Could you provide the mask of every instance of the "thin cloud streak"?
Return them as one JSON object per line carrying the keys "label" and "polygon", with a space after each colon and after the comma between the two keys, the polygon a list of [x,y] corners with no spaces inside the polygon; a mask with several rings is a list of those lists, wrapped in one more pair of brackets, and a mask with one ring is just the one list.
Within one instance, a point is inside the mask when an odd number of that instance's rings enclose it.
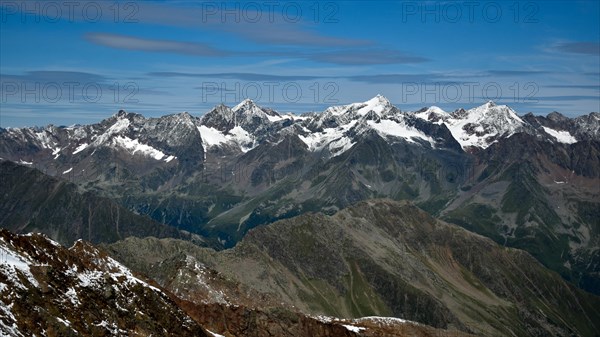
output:
{"label": "thin cloud streak", "polygon": [[550,88],[569,89],[585,89],[596,90],[600,90],[600,85],[549,85],[544,87]]}
{"label": "thin cloud streak", "polygon": [[324,52],[275,51],[244,51],[224,50],[212,47],[207,44],[197,42],[150,39],[117,34],[99,33],[89,33],[84,36],[88,42],[99,45],[116,49],[149,52],[159,52],[177,54],[190,56],[211,57],[282,57],[302,59],[323,63],[343,65],[365,65],[398,64],[420,63],[428,61],[426,58],[407,54],[396,50],[378,49],[367,51],[362,50],[346,49]]}
{"label": "thin cloud streak", "polygon": [[228,52],[224,51],[212,47],[206,44],[195,42],[183,42],[168,40],[161,40],[140,38],[116,34],[98,33],[90,33],[85,35],[86,40],[95,44],[117,49],[134,50],[138,51],[171,53],[196,56],[213,57],[225,56],[232,55]]}
{"label": "thin cloud streak", "polygon": [[168,78],[173,77],[203,78],[231,79],[249,81],[292,81],[313,80],[327,78],[333,78],[331,77],[300,75],[276,75],[252,73],[193,73],[171,72],[151,72],[146,74],[151,77],[164,77]]}
{"label": "thin cloud streak", "polygon": [[542,75],[546,75],[555,73],[556,72],[547,71],[525,70],[490,70],[486,73],[493,76],[523,76]]}
{"label": "thin cloud streak", "polygon": [[555,45],[554,48],[559,51],[569,53],[589,55],[600,55],[600,43],[596,42],[562,42]]}
{"label": "thin cloud streak", "polygon": [[[241,6],[222,8],[222,3],[212,2],[202,2],[195,6],[176,6],[142,1],[122,3],[119,8],[124,16],[116,22],[123,24],[137,23],[142,24],[199,29],[204,31],[208,30],[227,33],[244,40],[269,45],[296,45],[321,47],[326,46],[346,47],[375,45],[373,41],[359,39],[335,37],[321,34],[312,30],[308,17],[301,17],[296,21],[284,16],[280,6],[278,11],[266,12],[249,7]],[[54,12],[45,10],[46,1],[30,0],[17,0],[0,3],[0,7],[8,8],[20,11],[26,7],[26,14],[32,14],[52,20]],[[90,5],[101,13],[115,13],[115,3],[108,1],[89,1],[83,0],[76,2],[76,7],[80,9]],[[90,18],[86,16],[86,12],[81,10],[75,10],[59,19],[77,22],[89,22]],[[115,22],[114,15],[100,15],[97,19],[104,22]]]}
{"label": "thin cloud streak", "polygon": [[398,51],[390,50],[356,50],[354,51],[338,51],[322,53],[313,55],[311,59],[322,62],[345,65],[382,64],[396,64],[419,63],[430,61],[427,58],[405,54]]}

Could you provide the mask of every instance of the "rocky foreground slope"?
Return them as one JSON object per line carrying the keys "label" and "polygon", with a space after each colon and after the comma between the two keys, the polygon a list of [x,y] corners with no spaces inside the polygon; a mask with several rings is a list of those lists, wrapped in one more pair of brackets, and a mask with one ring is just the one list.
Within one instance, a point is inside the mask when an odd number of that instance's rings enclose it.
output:
{"label": "rocky foreground slope", "polygon": [[[34,336],[181,336],[209,337],[222,336],[257,337],[270,336],[293,337],[303,336],[311,337],[430,336],[467,336],[459,331],[444,331],[423,325],[392,318],[369,317],[358,320],[344,320],[328,317],[312,317],[281,307],[264,310],[221,302],[185,300],[164,289],[139,274],[135,274],[97,248],[86,242],[78,241],[68,249],[40,234],[16,235],[0,229],[0,335],[13,337]],[[195,287],[197,296],[211,297],[208,287],[203,295]]]}
{"label": "rocky foreground slope", "polygon": [[166,293],[134,275],[125,267],[85,242],[79,241],[71,248],[67,249],[41,235],[18,236],[2,229],[0,236],[0,333],[9,336],[112,336],[120,335],[143,336],[209,336],[203,329],[172,301]]}

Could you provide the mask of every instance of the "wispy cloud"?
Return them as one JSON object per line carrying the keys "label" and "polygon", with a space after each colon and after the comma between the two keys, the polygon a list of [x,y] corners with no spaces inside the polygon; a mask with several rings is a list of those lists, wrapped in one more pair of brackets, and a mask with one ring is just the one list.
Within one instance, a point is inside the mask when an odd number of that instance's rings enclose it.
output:
{"label": "wispy cloud", "polygon": [[536,96],[531,98],[541,101],[572,101],[589,100],[598,101],[599,97],[596,95],[559,95],[555,96]]}
{"label": "wispy cloud", "polygon": [[550,88],[569,89],[583,89],[600,90],[600,85],[573,85],[568,84],[564,85],[548,85],[544,87]]}
{"label": "wispy cloud", "polygon": [[83,83],[99,83],[108,80],[104,76],[92,73],[75,71],[30,71],[23,74],[16,74],[0,73],[0,81],[7,82],[9,81],[22,83],[23,82],[39,82],[48,83],[53,82],[64,83],[68,82]]}
{"label": "wispy cloud", "polygon": [[184,42],[169,40],[148,39],[117,34],[97,33],[89,33],[84,36],[90,42],[100,45],[113,48],[120,49],[155,52],[162,52],[189,55],[211,57],[223,56],[230,55],[230,53],[212,47],[206,44],[195,42]]}
{"label": "wispy cloud", "polygon": [[193,73],[171,72],[151,72],[146,75],[153,77],[177,77],[200,78],[227,79],[231,79],[247,81],[291,81],[312,80],[326,78],[322,76],[298,75],[277,75],[253,73]]}
{"label": "wispy cloud", "polygon": [[[293,75],[288,74],[284,75],[234,72],[212,73],[161,72],[150,72],[145,75],[153,77],[176,78],[174,77],[201,78],[209,78],[219,80],[263,81],[304,81],[324,79],[344,80],[374,84],[385,84],[422,83],[448,84],[462,84],[477,83],[472,79],[481,79],[483,80],[499,76],[495,71],[466,76],[461,76],[453,72],[449,73],[431,72],[433,73],[380,73],[364,75],[338,75],[334,76],[326,75]],[[521,71],[514,71],[506,70],[501,73],[506,76],[510,73],[521,73]],[[541,74],[547,72],[526,72],[532,74],[537,73]]]}
{"label": "wispy cloud", "polygon": [[[288,17],[293,14],[282,10],[282,4],[275,2],[259,2],[250,6],[240,3],[227,4],[223,2],[189,2],[183,3],[165,2],[136,1],[121,3],[115,3],[108,1],[96,1],[82,0],[74,3],[76,10],[69,11],[70,7],[66,4],[59,4],[60,10],[68,11],[69,15],[59,16],[61,20],[66,20],[78,22],[90,22],[89,13],[81,8],[91,8],[104,15],[99,15],[92,21],[101,21],[122,24],[134,23],[198,29],[204,31],[222,32],[241,39],[262,44],[275,45],[329,46],[345,47],[374,45],[374,41],[345,37],[328,36],[314,29],[314,17],[305,13],[296,19]],[[25,10],[23,14],[32,14],[52,20],[56,19],[56,13],[47,9],[46,1],[36,0],[14,0],[0,3],[0,7],[9,8],[10,12]],[[118,18],[114,15],[117,10],[122,14]],[[278,6],[276,11],[271,9],[273,5]]]}
{"label": "wispy cloud", "polygon": [[302,51],[276,50],[260,51],[226,50],[215,48],[207,44],[197,42],[149,39],[118,34],[96,33],[88,33],[85,37],[90,42],[95,44],[117,49],[151,52],[158,52],[205,57],[284,57],[309,60],[316,62],[343,65],[368,65],[421,63],[429,60],[423,57],[412,55],[395,50],[387,49],[364,50],[346,49],[338,49],[331,51]]}
{"label": "wispy cloud", "polygon": [[241,73],[237,72],[225,73],[195,73],[173,72],[149,72],[146,76],[154,77],[173,78],[177,77],[188,78],[209,78],[219,80],[261,81],[307,81],[325,79],[347,80],[356,82],[373,83],[387,83],[396,84],[410,82],[439,82],[443,80],[447,81],[448,76],[441,74],[430,74],[426,73],[414,74],[383,74],[361,75],[330,76],[322,75],[282,75],[251,73]]}
{"label": "wispy cloud", "polygon": [[3,100],[23,101],[24,97],[28,99],[55,103],[59,102],[86,101],[81,97],[86,96],[87,98],[100,96],[104,100],[113,100],[119,93],[126,97],[141,95],[168,95],[168,92],[160,90],[140,87],[140,83],[127,79],[111,78],[101,75],[87,72],[54,70],[50,71],[43,70],[41,71],[31,71],[20,74],[0,73],[0,92],[4,95]]}
{"label": "wispy cloud", "polygon": [[395,64],[418,63],[429,61],[427,58],[419,56],[411,55],[394,50],[378,49],[373,50],[344,50],[329,52],[315,54],[311,56],[311,59],[322,62],[345,65],[384,64]]}
{"label": "wispy cloud", "polygon": [[417,74],[397,74],[382,74],[360,75],[348,76],[347,78],[352,81],[376,84],[391,84],[414,83],[428,83],[444,81],[448,81],[450,77],[444,74],[423,73]]}
{"label": "wispy cloud", "polygon": [[490,70],[486,72],[486,73],[493,76],[526,76],[541,75],[545,75],[555,73],[551,71],[524,70]]}
{"label": "wispy cloud", "polygon": [[600,42],[562,42],[557,44],[553,47],[557,50],[562,52],[579,54],[594,55],[600,55]]}

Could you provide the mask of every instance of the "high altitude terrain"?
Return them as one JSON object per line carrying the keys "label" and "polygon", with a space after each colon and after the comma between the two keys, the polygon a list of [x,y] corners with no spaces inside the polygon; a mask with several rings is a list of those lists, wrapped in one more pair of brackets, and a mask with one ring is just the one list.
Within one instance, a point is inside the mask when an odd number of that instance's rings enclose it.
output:
{"label": "high altitude terrain", "polygon": [[[177,230],[199,234],[207,238],[206,244],[218,248],[235,246],[252,227],[314,211],[331,214],[358,201],[374,198],[409,199],[431,214],[491,238],[500,244],[525,249],[545,265],[586,290],[600,294],[599,238],[600,220],[600,115],[596,112],[573,119],[554,112],[545,117],[528,114],[521,117],[509,107],[490,102],[471,109],[448,112],[434,106],[413,112],[401,111],[381,95],[365,102],[333,107],[321,112],[297,116],[279,113],[246,100],[232,108],[220,105],[199,118],[186,113],[152,118],[122,111],[97,124],[62,127],[51,126],[0,130],[0,157],[77,184],[80,193],[88,193],[112,200],[132,212],[150,217]],[[52,190],[22,190],[19,170],[2,165],[2,174],[9,179],[8,191],[29,191],[22,195],[4,194],[4,199],[21,198],[20,205],[41,194],[50,203],[55,197]],[[3,226],[20,232],[33,227],[52,236],[57,233],[27,217],[15,217],[9,207],[2,210]],[[137,236],[144,236],[153,231],[144,229]],[[169,228],[160,233],[173,233]]]}
{"label": "high altitude terrain", "polygon": [[[263,310],[219,302],[189,301],[179,297],[139,275],[134,273],[99,249],[86,242],[78,241],[68,249],[42,235],[37,234],[17,235],[1,229],[0,234],[0,335],[13,337],[30,336],[176,336],[222,336],[211,331],[217,331],[227,336],[264,337],[271,336],[291,337],[298,336],[325,337],[339,337],[404,336],[408,334],[416,336],[468,336],[460,331],[446,331],[399,319],[372,317],[357,319],[337,319],[329,317],[312,317],[281,307]],[[199,285],[210,279],[213,272],[204,269],[195,281]],[[211,289],[204,291],[205,296],[215,291]]]}

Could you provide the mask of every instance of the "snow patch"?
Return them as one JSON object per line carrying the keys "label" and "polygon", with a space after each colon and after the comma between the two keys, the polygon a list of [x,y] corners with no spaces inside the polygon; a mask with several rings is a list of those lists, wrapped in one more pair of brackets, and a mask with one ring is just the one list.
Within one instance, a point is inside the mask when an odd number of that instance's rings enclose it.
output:
{"label": "snow patch", "polygon": [[287,115],[279,116],[275,116],[267,115],[268,120],[271,122],[276,122],[284,120],[292,119],[293,121],[294,117],[292,116]]}
{"label": "snow patch", "polygon": [[42,148],[50,149],[53,147],[54,143],[50,137],[49,137],[47,132],[45,130],[43,131],[34,133],[35,137],[37,138],[40,143]]}
{"label": "snow patch", "polygon": [[401,123],[392,120],[382,119],[379,123],[370,120],[366,122],[369,126],[377,131],[382,135],[387,136],[392,136],[402,138],[408,141],[408,142],[415,143],[414,138],[422,139],[430,143],[434,148],[435,142],[432,138],[427,136],[423,133],[416,129]]}
{"label": "snow patch", "polygon": [[237,126],[229,131],[232,140],[239,144],[243,152],[246,152],[250,150],[254,147],[254,138],[246,131],[240,126]]}
{"label": "snow patch", "polygon": [[568,131],[559,131],[546,127],[543,126],[544,131],[548,134],[555,138],[558,142],[566,144],[570,144],[577,143],[577,139],[571,135]]}
{"label": "snow patch", "polygon": [[202,125],[198,127],[198,129],[201,135],[203,145],[207,148],[224,144],[231,143],[237,144],[244,153],[255,147],[255,139],[248,132],[241,127],[237,126],[230,130],[228,134],[226,134],[216,129]]}
{"label": "snow patch", "polygon": [[133,154],[139,153],[147,157],[150,157],[156,160],[162,160],[166,155],[162,151],[158,150],[151,146],[144,144],[140,143],[137,139],[134,140],[128,137],[122,136],[118,136],[113,139],[113,144],[125,148]]}
{"label": "snow patch", "polygon": [[96,138],[93,142],[94,146],[98,146],[108,141],[112,135],[117,134],[125,130],[129,127],[130,123],[129,119],[123,118],[125,119],[119,119],[101,135],[99,136],[94,136],[94,138]]}
{"label": "snow patch", "polygon": [[226,136],[218,130],[214,128],[202,125],[198,127],[198,129],[201,135],[202,141],[206,147],[217,146],[227,142],[228,140]]}
{"label": "snow patch", "polygon": [[348,330],[352,332],[359,333],[363,330],[366,330],[366,328],[362,327],[358,327],[350,325],[346,325],[342,324],[342,326],[346,328]]}
{"label": "snow patch", "polygon": [[127,119],[118,119],[116,123],[111,126],[106,132],[106,134],[115,134],[120,132],[128,128],[131,122]]}
{"label": "snow patch", "polygon": [[[9,247],[3,238],[0,242],[0,267],[2,270],[2,274],[8,277],[9,284],[21,288],[23,287],[20,279],[17,274],[19,273],[25,276],[28,282],[37,287],[40,286],[32,274],[29,266],[31,263],[26,257],[20,254]],[[8,286],[5,284],[0,282],[0,291],[2,291]]]}
{"label": "snow patch", "polygon": [[207,329],[205,330],[214,337],[225,337],[224,335],[218,334],[211,331]]}
{"label": "snow patch", "polygon": [[54,149],[53,150],[52,155],[56,156],[52,159],[56,160],[60,155],[61,148],[56,148]]}
{"label": "snow patch", "polygon": [[314,133],[310,133],[306,136],[299,135],[299,137],[308,147],[311,152],[320,151],[327,148],[332,154],[333,157],[340,155],[349,149],[355,144],[351,139],[344,134],[358,122],[355,120],[347,124],[336,128],[329,128],[325,129],[321,132]]}
{"label": "snow patch", "polygon": [[386,325],[403,324],[410,324],[419,325],[419,323],[399,318],[393,317],[370,316],[369,316],[364,317],[358,318],[353,320],[353,322],[361,323],[362,322],[367,321],[386,324]]}
{"label": "snow patch", "polygon": [[82,151],[88,147],[88,144],[86,143],[82,143],[84,144],[81,144],[77,147],[73,153],[74,154],[76,154]]}
{"label": "snow patch", "polygon": [[79,305],[81,304],[79,300],[78,296],[74,288],[72,287],[71,286],[65,294],[65,297],[74,305]]}

